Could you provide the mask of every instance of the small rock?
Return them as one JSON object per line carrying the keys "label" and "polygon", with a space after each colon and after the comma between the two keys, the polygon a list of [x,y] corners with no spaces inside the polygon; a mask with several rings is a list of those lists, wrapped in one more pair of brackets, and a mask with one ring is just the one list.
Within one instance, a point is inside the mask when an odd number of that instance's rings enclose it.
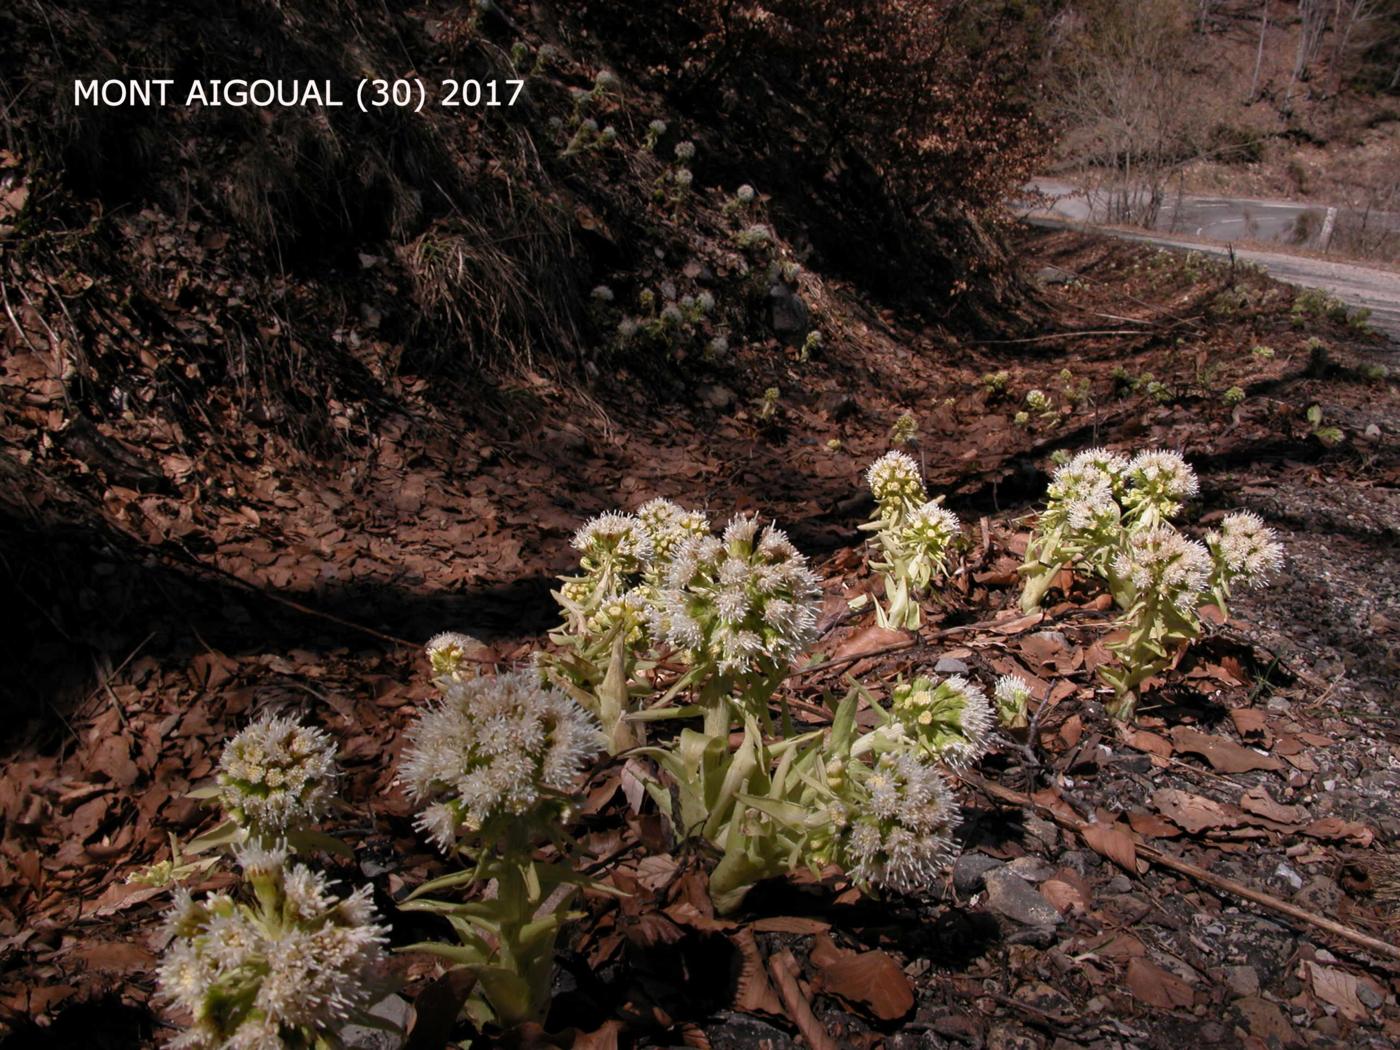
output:
{"label": "small rock", "polygon": [[1292,867],[1285,862],[1281,862],[1276,870],[1275,874],[1296,891],[1302,888],[1303,884],[1303,879]]}
{"label": "small rock", "polygon": [[1098,854],[1082,850],[1071,850],[1064,853],[1060,858],[1060,862],[1066,867],[1083,876],[1087,876],[1098,868],[1101,864],[1101,859]]}
{"label": "small rock", "polygon": [[1257,971],[1252,966],[1235,966],[1227,968],[1227,984],[1232,994],[1238,998],[1256,995],[1261,987]]}
{"label": "small rock", "polygon": [[1008,870],[999,869],[986,873],[987,901],[990,908],[1007,918],[1027,926],[1055,927],[1064,921],[1058,910],[1028,882]]}
{"label": "small rock", "polygon": [[779,335],[790,336],[805,332],[808,328],[809,312],[806,304],[793,288],[784,283],[779,282],[770,286],[769,293],[772,327]]}
{"label": "small rock", "polygon": [[1044,950],[1054,946],[1058,940],[1058,934],[1054,927],[1038,925],[1022,926],[1008,934],[1004,939],[1005,945],[1022,945]]}
{"label": "small rock", "polygon": [[348,1050],[396,1050],[404,1045],[404,1034],[412,1018],[412,1012],[407,1002],[397,995],[390,995],[372,1006],[369,1011],[371,1015],[397,1028],[397,1031],[387,1031],[355,1024],[347,1025],[340,1033],[340,1044]]}
{"label": "small rock", "polygon": [[1385,1001],[1384,997],[1370,984],[1365,981],[1358,981],[1356,988],[1357,997],[1365,1007],[1372,1009],[1379,1009]]}
{"label": "small rock", "polygon": [[713,408],[722,410],[732,404],[734,400],[734,393],[722,385],[714,384],[706,384],[699,387],[696,392],[702,402]]}
{"label": "small rock", "polygon": [[1032,856],[1024,856],[1015,859],[1006,864],[1006,868],[1031,883],[1040,883],[1054,875],[1055,868],[1040,858]]}
{"label": "small rock", "polygon": [[935,672],[942,675],[965,674],[969,673],[969,667],[964,661],[954,658],[944,657],[939,659],[935,665]]}
{"label": "small rock", "polygon": [[1122,874],[1118,874],[1109,880],[1105,888],[1107,892],[1117,894],[1125,894],[1130,892],[1133,886],[1132,881]]}
{"label": "small rock", "polygon": [[1047,850],[1052,851],[1056,850],[1059,844],[1059,832],[1054,823],[1031,813],[1024,820],[1024,826],[1027,838],[1032,839]]}
{"label": "small rock", "polygon": [[954,864],[952,873],[954,886],[959,893],[970,894],[980,891],[984,886],[987,873],[1002,866],[1002,862],[979,852],[960,855]]}
{"label": "small rock", "polygon": [[1325,915],[1331,914],[1342,899],[1342,891],[1335,881],[1325,876],[1316,876],[1307,882],[1295,895],[1295,902],[1300,906]]}

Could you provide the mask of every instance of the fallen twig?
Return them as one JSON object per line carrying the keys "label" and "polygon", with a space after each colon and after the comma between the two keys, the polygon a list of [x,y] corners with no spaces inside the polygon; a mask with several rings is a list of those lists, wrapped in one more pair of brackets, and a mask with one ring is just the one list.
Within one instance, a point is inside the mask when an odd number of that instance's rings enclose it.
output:
{"label": "fallen twig", "polygon": [[[1189,877],[1218,890],[1260,905],[1288,918],[1319,928],[1377,955],[1400,961],[1400,948],[1365,933],[1304,909],[1240,882],[1211,872],[1144,843],[1135,843],[1135,849],[1139,857]],[[993,798],[1025,808],[1032,808],[1049,817],[1062,827],[1081,835],[1090,826],[1089,822],[1071,817],[1038,803],[1025,793],[1014,791],[971,774],[961,774],[961,779]]]}

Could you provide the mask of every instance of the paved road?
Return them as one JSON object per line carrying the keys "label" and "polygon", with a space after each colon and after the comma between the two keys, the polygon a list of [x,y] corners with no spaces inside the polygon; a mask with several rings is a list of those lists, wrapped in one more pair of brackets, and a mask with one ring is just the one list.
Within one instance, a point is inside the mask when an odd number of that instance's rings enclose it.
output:
{"label": "paved road", "polygon": [[[1274,242],[1319,247],[1329,211],[1328,206],[1291,201],[1199,196],[1169,197],[1162,209],[1154,228],[1161,232],[1182,234],[1222,241]],[[1038,178],[1030,181],[1028,188],[1044,194],[1051,199],[1050,210],[1054,215],[1079,222],[1104,222],[1109,212],[1108,195],[1102,191],[1086,191],[1059,180]],[[1400,214],[1374,212],[1367,221],[1400,231]],[[1307,237],[1299,238],[1300,220]]]}
{"label": "paved road", "polygon": [[[1372,311],[1371,323],[1400,346],[1400,273],[1352,264],[1275,252],[1235,247],[1235,256],[1262,265],[1274,278],[1296,286],[1320,288],[1353,307],[1364,307]],[[1288,226],[1309,206],[1284,202],[1228,201],[1193,197],[1190,213],[1202,220],[1187,232],[1194,236],[1227,242],[1245,235],[1228,232],[1239,225],[1239,210],[1267,205],[1270,211],[1257,213],[1277,228]],[[1019,213],[1037,224],[1059,227],[1092,225],[1093,203],[1072,188],[1042,180],[1036,180],[1046,193],[1055,185],[1071,192],[1035,209],[1018,206]],[[1100,231],[1126,239],[1227,257],[1229,244],[1211,244],[1162,232],[1131,232],[1116,228],[1104,228]],[[1247,237],[1251,240],[1265,239],[1256,232]]]}

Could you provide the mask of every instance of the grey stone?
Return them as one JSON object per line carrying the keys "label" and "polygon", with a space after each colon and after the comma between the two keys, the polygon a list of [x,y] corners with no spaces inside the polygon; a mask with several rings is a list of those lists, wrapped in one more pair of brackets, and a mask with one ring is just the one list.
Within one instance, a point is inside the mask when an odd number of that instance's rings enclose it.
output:
{"label": "grey stone", "polygon": [[1061,864],[1081,875],[1086,876],[1098,869],[1102,862],[1098,854],[1082,850],[1070,850],[1061,855],[1059,859]]}
{"label": "grey stone", "polygon": [[971,894],[980,891],[983,887],[987,873],[1002,866],[1002,862],[981,853],[967,853],[959,856],[954,864],[952,873],[954,886],[957,891],[964,894]]}
{"label": "grey stone", "polygon": [[1022,878],[1008,870],[1000,869],[986,873],[987,901],[990,908],[1007,918],[1027,926],[1055,927],[1063,921],[1058,910],[1032,886]]}
{"label": "grey stone", "polygon": [[1315,876],[1300,888],[1295,895],[1295,902],[1303,907],[1325,915],[1332,913],[1341,901],[1343,894],[1336,882],[1325,876]]}
{"label": "grey stone", "polygon": [[1057,850],[1060,838],[1059,832],[1054,823],[1031,813],[1024,818],[1024,825],[1028,847],[1031,840],[1051,851]]}
{"label": "grey stone", "polygon": [[965,674],[969,673],[969,667],[965,662],[959,659],[944,657],[938,660],[934,667],[935,672],[942,675]]}
{"label": "grey stone", "polygon": [[404,1045],[404,1035],[412,1017],[412,1012],[407,1002],[397,995],[390,995],[372,1006],[369,1013],[398,1028],[398,1032],[382,1030],[354,1024],[346,1026],[340,1033],[341,1044],[348,1050],[397,1050]]}
{"label": "grey stone", "polygon": [[788,336],[806,332],[809,320],[809,308],[793,288],[784,283],[780,282],[772,285],[769,290],[771,321],[774,331],[781,335]]}
{"label": "grey stone", "polygon": [[1075,274],[1060,267],[1051,265],[1042,267],[1037,270],[1034,279],[1040,286],[1066,284],[1075,279]]}
{"label": "grey stone", "polygon": [[1029,882],[1036,883],[1042,882],[1050,878],[1054,873],[1054,867],[1040,858],[1032,856],[1023,856],[1010,861],[1006,866],[1008,870],[1013,872]]}
{"label": "grey stone", "polygon": [[714,384],[701,385],[697,390],[697,394],[704,403],[712,408],[725,409],[734,402],[734,393],[722,385]]}
{"label": "grey stone", "polygon": [[1256,995],[1261,987],[1257,971],[1251,966],[1235,966],[1227,968],[1227,984],[1232,994],[1236,997],[1243,997]]}
{"label": "grey stone", "polygon": [[1384,1003],[1384,997],[1380,994],[1369,984],[1363,981],[1358,981],[1356,988],[1357,997],[1365,1006],[1371,1009],[1379,1009]]}

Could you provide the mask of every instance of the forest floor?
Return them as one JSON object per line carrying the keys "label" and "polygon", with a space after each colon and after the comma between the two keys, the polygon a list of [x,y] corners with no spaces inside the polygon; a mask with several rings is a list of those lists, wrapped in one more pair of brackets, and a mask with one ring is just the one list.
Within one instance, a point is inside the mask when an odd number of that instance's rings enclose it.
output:
{"label": "forest floor", "polygon": [[[662,495],[707,508],[714,519],[754,509],[784,524],[827,582],[825,656],[845,663],[792,677],[789,692],[812,712],[849,671],[877,684],[913,667],[1027,676],[1047,705],[1029,752],[1008,744],[961,784],[963,857],[926,899],[865,902],[835,876],[760,887],[736,916],[716,918],[704,890],[703,858],[669,840],[656,815],[630,811],[622,768],[598,765],[580,832],[630,898],[593,900],[562,956],[550,1029],[575,1032],[578,1046],[850,1047],[1385,1046],[1400,1044],[1400,960],[1152,861],[1156,850],[1357,932],[1397,944],[1400,767],[1400,393],[1378,368],[1394,351],[1343,320],[1293,311],[1294,292],[1250,272],[1067,231],[1017,230],[1018,250],[1040,277],[1050,325],[1040,336],[1003,343],[963,343],[892,314],[849,310],[812,359],[776,345],[739,381],[657,396],[619,375],[603,376],[588,397],[541,374],[487,395],[406,378],[372,441],[317,460],[289,455],[250,418],[246,438],[185,454],[184,439],[137,412],[85,432],[54,431],[63,396],[41,355],[12,347],[0,373],[7,409],[0,434],[13,487],[5,569],[42,636],[24,666],[36,709],[13,723],[0,765],[0,1016],[11,1046],[137,1047],[167,1035],[150,1004],[166,892],[124,881],[212,820],[185,792],[209,778],[221,744],[257,708],[305,710],[339,737],[352,816],[333,829],[357,846],[344,878],[371,882],[401,944],[425,931],[392,903],[443,863],[413,831],[411,807],[392,782],[403,729],[431,693],[418,646],[441,628],[479,633],[502,663],[524,659],[555,620],[550,581],[571,565],[568,536],[590,514]],[[1160,683],[1129,730],[1106,719],[1095,677],[1109,621],[1101,595],[1073,588],[1030,617],[1019,613],[1016,566],[1056,448],[1180,449],[1203,480],[1195,525],[1236,507],[1257,511],[1280,533],[1289,562],[1277,585],[1248,595]],[[860,475],[903,411],[916,414],[927,481],[968,524],[969,547],[910,645],[847,613],[851,598],[876,590],[855,527],[870,511]],[[1052,394],[1058,417],[1018,427],[1012,420],[1032,387]],[[405,1000],[436,984],[437,964],[407,955]],[[764,419],[750,397],[775,385],[778,409]],[[980,378],[1000,368],[1010,373],[1002,393]]]}

